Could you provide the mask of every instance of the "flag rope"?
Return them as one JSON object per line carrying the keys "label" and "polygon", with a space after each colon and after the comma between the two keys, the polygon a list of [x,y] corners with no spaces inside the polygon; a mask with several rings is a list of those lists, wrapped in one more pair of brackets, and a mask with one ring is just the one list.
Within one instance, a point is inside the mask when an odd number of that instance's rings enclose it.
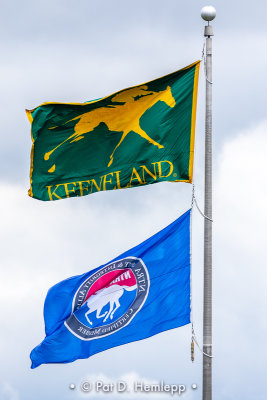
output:
{"label": "flag rope", "polygon": [[190,296],[191,320],[191,330],[192,336],[191,341],[192,339],[191,346],[191,359],[193,363],[194,361],[194,345],[192,344],[196,343],[197,346],[200,351],[206,356],[211,358],[215,357],[204,352],[204,351],[199,344],[195,333],[193,319],[192,295],[192,253],[191,249],[192,243],[192,212],[194,204],[195,204],[197,209],[202,216],[207,219],[213,222],[213,220],[206,216],[200,209],[197,202],[195,195],[195,185],[196,184],[192,183],[192,190],[191,209],[190,230],[190,261],[191,265],[190,284],[191,291]]}
{"label": "flag rope", "polygon": [[194,204],[195,204],[197,209],[202,216],[204,218],[212,222],[213,222],[213,220],[204,214],[199,207],[195,196],[195,189],[194,184],[193,182],[192,195],[191,207],[192,209]]}
{"label": "flag rope", "polygon": [[[190,294],[191,324],[191,331],[192,335],[191,340],[191,361],[194,362],[194,344],[195,342],[201,353],[210,358],[214,358],[215,357],[204,352],[204,351],[199,344],[196,336],[194,328],[194,324],[192,300],[192,211],[195,203],[196,208],[203,218],[213,222],[213,220],[204,214],[201,210],[198,204],[195,194],[195,185],[192,181],[192,190],[191,207],[190,230],[190,263],[191,267],[190,278]],[[205,79],[211,84],[214,84],[207,78],[206,63],[205,51],[206,45],[206,40],[204,39],[201,58],[201,62],[203,62],[204,72]]]}
{"label": "flag rope", "polygon": [[[193,335],[193,319],[194,320],[193,316],[192,297],[192,254],[192,219],[193,201],[193,196],[192,199],[191,203],[190,220],[190,319],[192,331],[192,334]],[[194,362],[194,346],[193,337],[194,336],[192,336],[191,345],[191,361]]]}
{"label": "flag rope", "polygon": [[204,352],[202,348],[200,346],[197,340],[193,325],[193,322],[192,324],[192,339],[196,344],[200,351],[206,356],[211,358],[215,358],[214,357],[213,355],[210,355]]}
{"label": "flag rope", "polygon": [[204,67],[204,72],[206,80],[208,83],[213,84],[213,82],[208,79],[207,75],[206,66],[206,61],[205,52],[206,42],[204,38],[203,50],[202,51],[202,56],[201,61],[203,61]]}

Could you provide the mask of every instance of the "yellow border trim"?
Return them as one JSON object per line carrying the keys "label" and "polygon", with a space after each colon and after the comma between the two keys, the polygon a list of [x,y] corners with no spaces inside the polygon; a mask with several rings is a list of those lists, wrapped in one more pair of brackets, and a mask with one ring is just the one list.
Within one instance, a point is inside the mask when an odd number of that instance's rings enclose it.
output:
{"label": "yellow border trim", "polygon": [[[34,144],[34,139],[32,133],[32,126],[31,128],[31,137],[32,141],[31,156],[30,173],[30,189],[28,191],[28,195],[31,197],[33,197],[32,188],[32,180],[33,166],[33,162]],[[26,114],[31,124],[32,124],[33,120],[33,119],[31,111],[27,110],[26,109]]]}
{"label": "yellow border trim", "polygon": [[[79,103],[45,102],[31,110],[26,109],[26,114],[31,125],[33,121],[32,113],[38,108],[45,105],[59,104],[66,105],[79,105],[84,106],[90,103],[94,103],[116,94],[122,91],[132,88],[150,83],[156,80],[167,77],[172,74],[183,70],[188,69],[195,65],[196,66],[195,71],[194,79],[193,96],[192,108],[191,125],[190,153],[189,164],[189,180],[178,180],[173,182],[181,182],[192,183],[193,167],[194,151],[195,129],[196,112],[197,102],[198,81],[200,61],[199,60],[183,68],[163,76],[150,81],[127,88],[126,88],[97,100],[89,101],[91,102]],[[31,154],[30,177],[30,188],[28,191],[28,195],[33,198],[32,185],[33,164],[34,148],[34,140],[31,128],[31,135],[32,143]]]}
{"label": "yellow border trim", "polygon": [[32,186],[32,181],[33,165],[33,160],[34,146],[34,142],[33,142],[31,150],[31,158],[30,173],[30,189],[28,191],[28,195],[31,197],[33,197]]}
{"label": "yellow border trim", "polygon": [[[107,98],[123,91],[147,84],[147,83],[151,83],[159,79],[165,78],[173,74],[174,73],[182,71],[190,68],[195,65],[196,65],[196,70],[198,69],[199,71],[199,66],[200,62],[199,60],[185,67],[171,73],[149,81],[129,87],[120,90],[109,95],[99,99],[81,103],[75,102],[71,103],[57,102],[45,102],[43,103],[31,110],[26,109],[26,113],[31,124],[33,119],[31,114],[38,108],[42,106],[49,105],[54,105],[58,104],[63,105],[75,105],[86,106],[89,104],[97,102]],[[196,78],[196,73],[195,76]]]}
{"label": "yellow border trim", "polygon": [[199,75],[200,61],[194,64],[196,64],[194,80],[193,95],[192,105],[191,126],[191,132],[190,147],[189,168],[189,180],[185,182],[192,183],[193,177],[194,152],[195,136],[196,115],[197,103],[198,85]]}

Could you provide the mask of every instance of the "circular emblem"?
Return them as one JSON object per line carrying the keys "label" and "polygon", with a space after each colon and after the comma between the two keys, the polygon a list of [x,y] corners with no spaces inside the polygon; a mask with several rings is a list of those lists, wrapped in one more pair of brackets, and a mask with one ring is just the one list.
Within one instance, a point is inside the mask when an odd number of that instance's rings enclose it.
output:
{"label": "circular emblem", "polygon": [[146,300],[149,290],[149,276],[146,266],[140,258],[128,257],[109,264],[100,269],[86,279],[81,285],[74,296],[71,316],[65,321],[65,325],[74,335],[83,340],[90,340],[100,338],[112,334],[126,326],[140,310]]}

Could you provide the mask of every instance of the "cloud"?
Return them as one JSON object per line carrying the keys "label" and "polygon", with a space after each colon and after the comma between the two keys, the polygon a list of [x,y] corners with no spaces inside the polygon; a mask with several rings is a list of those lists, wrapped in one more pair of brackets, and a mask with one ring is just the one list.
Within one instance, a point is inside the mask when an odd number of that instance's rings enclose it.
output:
{"label": "cloud", "polygon": [[0,380],[0,396],[1,400],[20,400],[20,397],[16,389],[7,382],[1,382]]}
{"label": "cloud", "polygon": [[[34,400],[74,399],[68,387],[71,382],[81,382],[81,376],[91,380],[140,379],[150,382],[164,380],[171,383],[200,384],[194,398],[199,398],[201,391],[201,355],[196,348],[196,363],[190,362],[190,326],[163,333],[145,341],[129,344],[68,365],[48,365],[30,372],[29,351],[44,338],[42,309],[44,298],[49,287],[60,280],[98,266],[145,239],[171,222],[190,206],[191,189],[189,185],[164,183],[137,189],[101,193],[81,199],[71,199],[53,203],[42,203],[26,197],[30,158],[30,127],[24,112],[25,107],[33,107],[44,101],[82,101],[101,96],[173,71],[201,56],[203,24],[199,16],[201,1],[181,5],[178,1],[166,0],[162,9],[162,2],[138,0],[131,4],[122,0],[91,2],[80,0],[78,6],[69,0],[39,2],[27,0],[20,3],[8,2],[2,7],[1,40],[3,58],[0,67],[1,75],[5,77],[2,83],[0,109],[2,123],[0,200],[1,204],[1,313],[0,350],[4,367],[1,376],[0,398],[6,400]],[[214,289],[214,394],[225,400],[265,400],[266,342],[266,224],[266,178],[267,121],[257,122],[266,115],[265,84],[266,55],[262,50],[267,40],[265,19],[267,2],[257,2],[257,18],[251,18],[251,5],[239,0],[231,4],[231,16],[229,9],[215,0],[217,16],[213,24],[215,36],[213,40],[214,56],[213,82],[214,110]],[[203,248],[203,219],[194,209],[193,228],[193,304],[196,333],[201,344],[202,318]],[[204,78],[201,73],[198,110],[200,123],[197,131],[195,176],[198,201],[202,206],[203,152]]]}
{"label": "cloud", "polygon": [[[162,9],[159,1],[134,2],[133,4],[123,1],[110,2],[102,1],[93,3],[83,0],[79,0],[79,7],[71,1],[39,2],[28,0],[24,3],[16,4],[16,13],[12,12],[15,4],[6,2],[3,8],[3,15],[8,17],[3,19],[1,41],[2,51],[5,55],[0,66],[0,74],[6,78],[2,81],[0,100],[1,129],[2,133],[0,155],[3,167],[0,171],[1,180],[23,183],[28,180],[30,165],[30,151],[31,147],[30,126],[25,114],[25,108],[33,108],[46,101],[73,102],[80,102],[104,96],[126,87],[147,81],[174,71],[200,58],[203,44],[203,22],[200,17],[201,1],[180,5],[178,1],[168,0]],[[231,137],[236,130],[265,117],[264,78],[266,61],[266,54],[261,50],[267,42],[266,32],[261,32],[259,17],[266,15],[264,11],[258,13],[256,26],[252,29],[250,13],[243,13],[239,19],[240,9],[244,10],[246,6],[237,1],[232,7],[230,16],[226,7],[215,1],[214,5],[218,7],[218,14],[214,24],[214,51],[213,64],[214,97],[214,148],[216,153],[227,138]],[[204,74],[201,70],[198,106],[202,128],[204,111]],[[258,10],[264,10],[264,1],[257,4]],[[243,30],[248,27],[247,16],[249,20],[250,32]],[[235,46],[230,45],[234,34]],[[240,50],[236,58],[236,48]]]}
{"label": "cloud", "polygon": [[[138,345],[134,343],[128,346],[127,361],[122,352],[115,349],[95,356],[89,362],[77,361],[74,370],[72,364],[63,366],[53,365],[45,366],[30,372],[29,352],[44,338],[44,331],[42,309],[47,290],[53,285],[65,278],[83,273],[108,261],[144,240],[174,220],[190,206],[190,185],[184,184],[179,185],[164,183],[145,188],[124,190],[97,194],[78,199],[71,199],[55,202],[41,202],[27,196],[27,187],[0,182],[1,208],[2,212],[0,236],[1,246],[1,264],[3,268],[1,276],[0,302],[5,305],[1,310],[1,320],[5,321],[4,328],[0,332],[0,350],[5,363],[5,378],[12,377],[19,389],[27,399],[35,398],[38,394],[40,400],[60,396],[74,378],[76,382],[84,373],[85,366],[90,364],[90,369],[100,372],[106,363],[105,373],[109,374],[113,367],[110,360],[115,353],[118,364],[118,373],[128,368],[128,361],[135,358],[134,365],[138,364],[141,356],[148,352],[154,357],[153,339]],[[150,364],[145,362],[144,367],[153,373]],[[170,340],[164,346],[166,353],[171,345]],[[40,385],[46,385],[42,393],[37,390]],[[65,374],[59,373],[58,367],[64,368]],[[172,333],[164,333],[166,338]],[[176,204],[179,197],[180,207]],[[179,335],[183,338],[183,330]]]}
{"label": "cloud", "polygon": [[[86,375],[88,380],[97,380],[101,374],[107,379],[120,379],[125,375],[129,382],[140,378],[158,382],[162,379],[169,383],[184,383],[188,387],[195,382],[201,392],[201,353],[196,349],[196,364],[190,362],[190,326],[160,334],[148,340],[134,343],[104,352],[86,360],[77,361],[73,364],[42,366],[33,372],[29,370],[29,351],[43,339],[43,323],[42,310],[44,298],[49,287],[62,279],[78,274],[104,263],[145,239],[168,224],[189,207],[191,191],[190,185],[164,183],[143,188],[101,193],[79,199],[71,199],[50,203],[40,202],[27,197],[25,187],[0,182],[0,194],[2,215],[0,239],[2,244],[1,260],[3,266],[0,296],[1,303],[9,306],[2,307],[1,315],[6,327],[1,332],[1,353],[5,363],[4,379],[17,387],[29,400],[39,395],[40,400],[72,396],[68,386],[71,382],[80,383],[88,368],[95,373]],[[267,281],[265,244],[267,219],[265,203],[267,189],[263,179],[266,175],[267,121],[238,133],[223,147],[214,172],[214,349],[214,391],[222,394],[223,399],[249,400],[253,396],[263,400],[265,361],[262,355],[267,351],[265,337],[267,329],[264,306]],[[194,208],[193,215],[193,309],[196,330],[200,344],[202,324],[203,219]],[[201,170],[197,162],[196,168],[197,174],[196,189],[199,205],[202,206],[201,189]],[[15,361],[10,355],[10,348],[16,355]],[[114,360],[116,360],[116,374],[114,378]],[[39,394],[40,385],[46,388]],[[244,379],[250,383],[244,386]]]}
{"label": "cloud", "polygon": [[[217,382],[217,389],[225,394],[226,399],[232,399],[257,397],[259,399],[264,399],[264,372],[266,368],[266,361],[261,356],[267,352],[266,339],[267,325],[265,313],[267,278],[266,267],[267,263],[266,250],[266,239],[267,211],[266,207],[267,189],[265,182],[267,171],[266,153],[267,147],[267,120],[255,126],[251,127],[238,134],[224,146],[221,156],[218,162],[218,172],[215,177],[214,202],[214,326],[215,355],[215,378]],[[224,370],[220,375],[224,377],[223,382],[218,379],[218,370]],[[244,377],[248,378],[248,383],[244,386]]]}

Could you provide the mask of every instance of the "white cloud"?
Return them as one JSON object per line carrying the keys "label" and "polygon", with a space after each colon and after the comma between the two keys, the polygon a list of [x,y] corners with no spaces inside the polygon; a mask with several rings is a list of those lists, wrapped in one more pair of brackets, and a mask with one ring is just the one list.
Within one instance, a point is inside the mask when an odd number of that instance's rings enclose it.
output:
{"label": "white cloud", "polygon": [[20,400],[20,397],[16,389],[7,382],[1,382],[0,380],[0,396],[1,400]]}
{"label": "white cloud", "polygon": [[[225,145],[218,163],[218,173],[215,178],[214,214],[214,338],[217,357],[214,370],[218,390],[223,392],[226,399],[249,398],[254,397],[260,399],[264,399],[264,372],[266,368],[266,362],[262,356],[267,350],[265,337],[267,332],[267,324],[265,316],[267,277],[266,235],[267,217],[266,201],[267,197],[267,188],[266,184],[267,168],[266,154],[267,148],[267,120],[257,126],[249,128],[235,137]],[[219,379],[219,375],[224,377],[223,382]],[[245,376],[247,382],[244,387]]]}
{"label": "white cloud", "polygon": [[[148,340],[123,346],[68,365],[49,365],[30,372],[29,352],[43,337],[42,308],[47,289],[59,280],[85,271],[107,261],[161,229],[189,207],[191,189],[186,185],[161,184],[138,189],[98,194],[82,199],[72,199],[52,204],[38,202],[27,197],[25,180],[29,170],[30,132],[24,109],[48,100],[81,101],[104,95],[113,91],[172,71],[201,56],[203,24],[199,15],[202,2],[183,4],[173,0],[166,0],[163,7],[159,1],[138,1],[131,4],[120,0],[107,4],[102,1],[91,4],[86,0],[81,0],[78,7],[72,0],[47,1],[42,4],[27,0],[20,5],[8,2],[3,5],[2,44],[3,57],[0,68],[3,79],[0,99],[2,128],[1,153],[3,179],[10,184],[0,182],[1,222],[1,288],[0,292],[1,312],[0,349],[2,361],[1,380],[0,397],[6,400],[18,400],[17,387],[23,400],[74,399],[67,385],[73,380],[77,383],[88,369],[110,380],[115,369],[118,377],[133,369],[138,372],[126,374],[129,380],[139,377],[150,380],[165,378],[173,383],[178,378],[187,383],[201,382],[201,356],[197,349],[195,365],[190,362],[190,327],[164,333]],[[223,400],[265,399],[266,350],[266,224],[266,182],[267,122],[255,125],[266,113],[266,52],[262,51],[267,40],[265,19],[266,3],[261,0],[257,5],[257,18],[251,19],[251,6],[240,0],[233,3],[230,16],[226,6],[215,0],[214,4],[218,12],[214,24],[214,66],[213,70],[215,162],[214,182],[214,395]],[[201,343],[202,317],[203,219],[194,210],[193,233],[193,298],[196,329]],[[203,135],[197,135],[196,191],[200,205],[203,174],[201,158]],[[203,121],[204,91],[199,92],[199,118]],[[219,145],[226,143],[218,159]],[[200,89],[205,85],[202,74]],[[200,399],[200,391],[194,396]]]}
{"label": "white cloud", "polygon": [[[43,337],[42,306],[47,289],[56,282],[69,276],[78,274],[107,261],[143,240],[175,219],[190,203],[190,185],[159,184],[137,189],[100,193],[80,199],[71,199],[50,203],[43,203],[27,197],[26,188],[2,183],[0,187],[1,208],[2,212],[0,240],[2,244],[1,258],[3,266],[0,296],[1,304],[9,305],[1,309],[1,317],[6,326],[1,332],[1,351],[5,364],[4,379],[8,380],[12,375],[20,391],[27,393],[27,399],[36,396],[39,385],[43,382],[49,382],[39,396],[40,400],[53,396],[72,396],[68,386],[72,382],[80,382],[88,367],[96,373],[87,375],[87,380],[97,380],[102,373],[104,380],[126,379],[130,382],[140,379],[159,382],[162,378],[168,383],[185,383],[187,387],[196,382],[201,392],[201,355],[196,348],[196,363],[192,365],[189,358],[190,328],[186,327],[164,333],[148,340],[134,343],[104,352],[89,359],[77,361],[73,364],[44,366],[29,372],[29,352]],[[264,181],[266,175],[267,121],[242,132],[226,143],[216,164],[214,181],[214,390],[223,394],[223,399],[250,400],[252,394],[263,400],[265,361],[262,355],[267,350],[265,338],[267,327],[265,316],[266,287],[267,283],[265,245],[267,218],[265,203],[267,191]],[[196,330],[201,343],[202,310],[202,244],[203,220],[195,209],[193,223],[193,301]],[[198,199],[201,206],[201,182],[196,182]],[[16,355],[15,362],[10,356],[10,348]],[[195,395],[189,388],[184,396]],[[246,386],[242,384],[245,376],[248,382]],[[136,371],[133,375],[128,369]],[[198,169],[198,181],[201,175]]]}
{"label": "white cloud", "polygon": [[[44,337],[42,309],[47,290],[55,283],[70,276],[79,274],[107,262],[124,251],[136,245],[174,220],[179,214],[186,210],[190,203],[190,185],[160,184],[144,188],[96,194],[79,199],[71,199],[50,203],[41,202],[28,197],[26,187],[1,183],[0,190],[1,208],[2,212],[0,238],[2,246],[1,256],[2,272],[1,278],[0,303],[6,305],[1,310],[1,319],[4,323],[4,328],[0,332],[0,350],[5,363],[5,378],[12,376],[23,394],[33,399],[39,385],[49,381],[43,392],[38,394],[41,400],[49,398],[57,392],[60,397],[63,391],[74,378],[78,380],[84,373],[88,360],[82,360],[70,365],[56,365],[42,366],[36,370],[30,371],[29,353]],[[92,357],[89,362],[94,371],[100,372],[106,363],[107,368],[103,372],[108,374],[111,366],[108,360],[116,354],[119,374],[128,366],[122,350],[114,349]],[[153,340],[127,346],[127,359],[135,358],[139,350],[143,354],[151,353],[154,358]],[[59,367],[68,372],[58,376]],[[164,345],[166,352],[171,345],[170,341]],[[145,361],[144,368],[151,369],[149,363]],[[175,333],[163,333],[167,338]],[[154,343],[161,342],[159,337],[154,339]],[[177,212],[177,196],[180,206]],[[134,365],[139,363],[137,358]],[[183,337],[182,330],[179,337]]]}

